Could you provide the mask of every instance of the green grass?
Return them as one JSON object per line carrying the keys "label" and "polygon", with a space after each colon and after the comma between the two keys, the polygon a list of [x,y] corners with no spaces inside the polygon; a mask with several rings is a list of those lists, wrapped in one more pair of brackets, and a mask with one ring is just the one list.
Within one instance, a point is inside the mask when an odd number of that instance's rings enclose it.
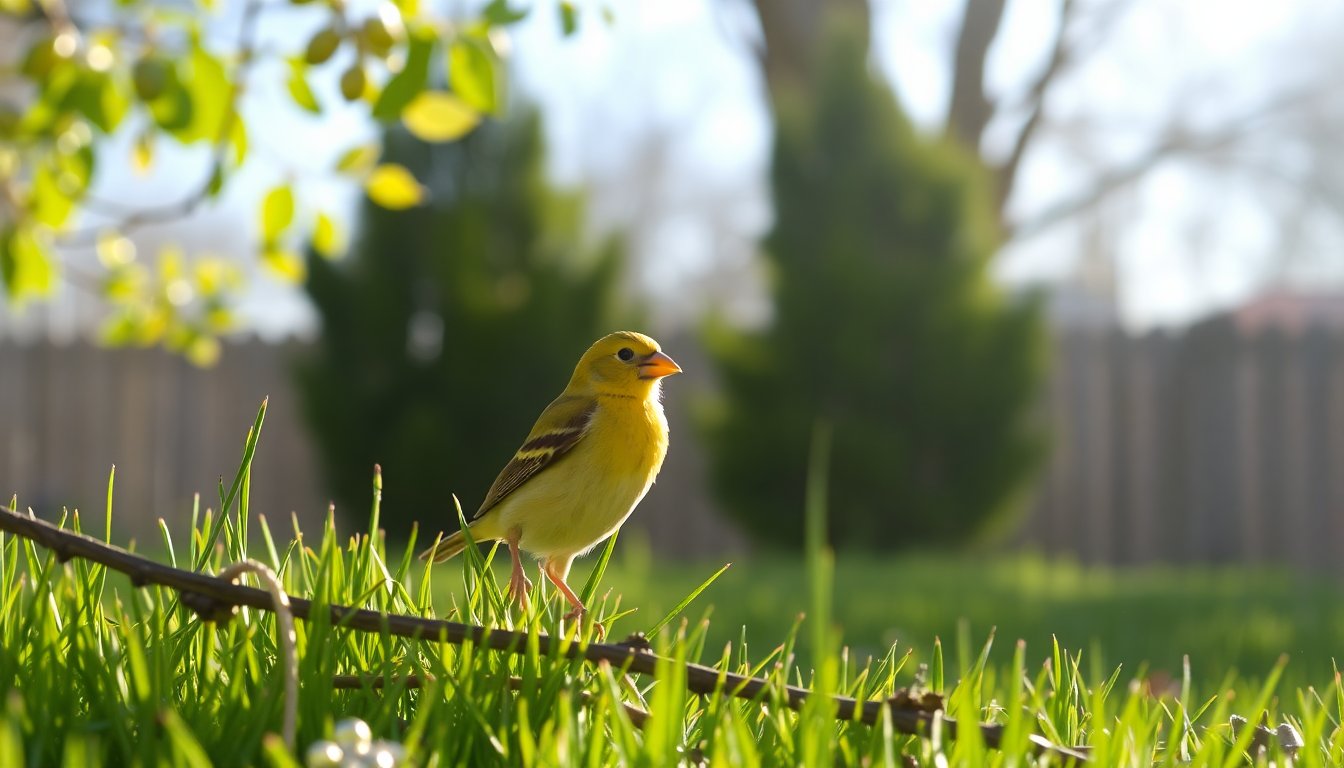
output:
{"label": "green grass", "polygon": [[[1144,567],[1127,569],[1088,567],[1030,556],[918,556],[884,557],[842,553],[836,564],[833,612],[847,643],[859,656],[884,653],[892,643],[914,650],[917,658],[926,659],[935,635],[951,642],[962,630],[981,640],[994,628],[1002,640],[1026,639],[1029,658],[1039,662],[1048,655],[1052,636],[1068,647],[1087,651],[1088,662],[1106,669],[1122,664],[1131,673],[1145,663],[1152,673],[1180,677],[1183,654],[1192,656],[1195,681],[1215,685],[1232,669],[1251,679],[1264,679],[1282,653],[1290,655],[1284,681],[1296,685],[1327,681],[1332,673],[1332,656],[1344,652],[1344,587],[1334,578],[1296,574],[1286,569]],[[738,639],[745,626],[748,638],[764,644],[785,635],[798,614],[809,612],[808,574],[800,557],[762,556],[740,559],[699,597],[688,614],[698,617],[709,610],[708,646],[715,648]],[[652,560],[636,538],[623,534],[604,582],[638,610],[639,621],[663,613],[723,562],[682,563]],[[1013,649],[1005,642],[994,658],[1008,661]],[[589,566],[580,560],[575,569],[581,579]]]}
{"label": "green grass", "polygon": [[[298,623],[298,743],[292,750],[280,742],[283,688],[274,614],[244,609],[226,624],[205,623],[162,587],[137,587],[78,558],[62,565],[52,554],[12,535],[0,540],[0,765],[292,765],[311,742],[331,737],[336,721],[355,715],[368,721],[376,738],[401,741],[415,765],[670,765],[704,756],[713,765],[903,765],[1059,764],[1035,754],[1026,739],[1034,732],[1062,744],[1089,746],[1096,765],[1239,765],[1253,732],[1232,738],[1229,716],[1294,724],[1306,741],[1296,765],[1329,765],[1344,762],[1344,691],[1326,674],[1314,689],[1280,681],[1278,666],[1256,666],[1283,638],[1236,627],[1234,616],[1199,612],[1241,610],[1242,624],[1256,624],[1250,604],[1269,609],[1302,588],[1281,577],[1246,576],[1234,584],[1210,572],[1173,598],[1162,573],[1110,574],[1021,560],[988,563],[901,560],[886,564],[830,556],[815,540],[805,562],[765,561],[731,569],[685,610],[692,618],[716,603],[713,622],[671,620],[653,639],[658,651],[670,657],[880,701],[915,681],[918,668],[906,648],[926,663],[920,685],[944,696],[948,714],[964,723],[991,722],[1006,726],[1004,750],[988,750],[971,727],[952,739],[938,726],[926,739],[896,733],[889,725],[836,722],[821,697],[795,712],[779,704],[777,687],[761,702],[692,694],[672,663],[655,680],[526,648],[521,655],[352,631],[321,622]],[[410,557],[389,555],[381,538],[325,527],[316,538],[284,535],[248,510],[249,466],[244,462],[223,515],[197,510],[190,530],[164,530],[164,560],[214,573],[238,559],[255,558],[276,570],[289,593],[311,599],[565,636],[563,603],[539,585],[531,613],[521,613],[504,601],[495,571],[478,550],[431,573]],[[607,569],[579,570],[572,579],[613,637],[656,628],[717,566],[664,568],[627,545]],[[1194,654],[1189,672],[1173,661],[1174,685],[1146,686],[1129,660],[1180,654],[1179,633],[1189,631]],[[378,675],[388,687],[336,690],[332,679],[341,674]],[[1328,665],[1328,647],[1304,649],[1303,668]],[[402,681],[408,672],[433,677],[423,689],[409,689]],[[1216,649],[1219,630],[1242,639],[1230,652]],[[627,704],[652,713],[641,729],[631,721]],[[1276,619],[1293,626],[1311,602]],[[1247,664],[1245,676],[1231,676],[1224,659]],[[1107,651],[1077,655],[1096,636]],[[1291,626],[1287,642],[1317,643]],[[999,624],[998,642],[984,644],[990,623]],[[813,617],[799,626],[792,617],[805,606]],[[947,656],[931,640],[934,632],[947,638]],[[578,637],[591,641],[594,624],[586,621]],[[364,531],[377,531],[376,505]],[[1063,648],[1044,637],[1052,630],[1063,639]],[[821,514],[818,492],[811,501],[813,516]],[[1283,759],[1275,746],[1261,761]],[[971,623],[955,632],[961,614]]]}

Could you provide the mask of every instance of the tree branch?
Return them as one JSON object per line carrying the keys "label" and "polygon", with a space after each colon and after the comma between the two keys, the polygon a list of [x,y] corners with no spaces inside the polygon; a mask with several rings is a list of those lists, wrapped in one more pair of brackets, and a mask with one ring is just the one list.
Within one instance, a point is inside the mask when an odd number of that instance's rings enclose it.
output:
{"label": "tree branch", "polygon": [[1076,7],[1076,0],[1060,0],[1059,23],[1047,62],[1029,90],[1029,114],[1013,143],[1012,149],[1007,159],[997,170],[997,190],[998,210],[1002,213],[1011,194],[1023,156],[1036,134],[1044,114],[1044,106],[1047,93],[1072,56],[1072,49],[1067,43],[1069,27]]}
{"label": "tree branch", "polygon": [[60,244],[72,247],[90,247],[95,245],[101,232],[111,228],[126,233],[142,227],[186,218],[208,199],[223,173],[234,127],[239,118],[239,101],[246,88],[252,65],[255,59],[259,19],[265,6],[264,0],[249,0],[244,7],[240,23],[238,64],[228,96],[228,102],[212,146],[211,161],[207,175],[193,191],[178,201],[163,205],[139,209],[105,225],[88,227],[70,233],[59,238]]}
{"label": "tree branch", "polygon": [[1288,110],[1300,104],[1309,103],[1321,95],[1311,88],[1286,92],[1240,115],[1227,119],[1219,129],[1199,134],[1178,122],[1168,127],[1150,147],[1127,162],[1103,172],[1081,192],[1052,204],[1040,213],[1017,225],[1005,223],[1006,239],[1011,240],[1034,235],[1095,205],[1119,190],[1137,181],[1162,162],[1175,156],[1223,151],[1249,134],[1263,121],[1283,116]]}
{"label": "tree branch", "polygon": [[[555,654],[571,659],[582,659],[656,677],[661,663],[666,669],[675,663],[637,643],[581,643],[545,635],[531,636],[525,633],[407,615],[391,614],[340,605],[324,605],[290,596],[294,618],[307,621],[322,616],[334,626],[358,631],[381,632],[407,638],[460,644],[466,642],[494,650],[523,654],[534,639],[541,655]],[[25,515],[5,509],[0,511],[0,529],[33,541],[51,550],[62,563],[78,556],[128,576],[134,586],[163,585],[180,593],[182,603],[207,621],[228,621],[235,607],[244,606],[265,611],[273,610],[274,600],[267,591],[235,584],[217,577],[163,565],[78,533],[63,530],[29,513]],[[694,663],[684,663],[687,690],[706,695],[723,695],[745,699],[767,698],[777,694],[791,709],[799,710],[814,693],[798,686],[781,686],[766,679],[737,674]],[[911,735],[927,735],[937,714],[910,707],[909,697],[862,701],[843,696],[830,696],[836,719],[879,725],[886,711],[895,730]],[[1087,760],[1086,749],[1060,746],[1035,733],[1029,738],[1036,750],[1075,760]],[[980,736],[989,747],[997,747],[1004,737],[1004,726],[979,724]],[[941,724],[950,738],[955,738],[958,723],[944,718]]]}

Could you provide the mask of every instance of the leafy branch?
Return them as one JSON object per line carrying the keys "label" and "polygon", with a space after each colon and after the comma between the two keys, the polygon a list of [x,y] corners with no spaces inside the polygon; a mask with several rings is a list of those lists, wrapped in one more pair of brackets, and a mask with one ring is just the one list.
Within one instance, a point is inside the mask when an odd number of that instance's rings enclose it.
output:
{"label": "leafy branch", "polygon": [[[525,653],[532,642],[541,654],[608,664],[622,670],[656,677],[679,666],[685,673],[687,690],[704,695],[721,695],[750,700],[775,699],[797,711],[816,693],[806,688],[776,683],[764,678],[738,674],[695,663],[680,663],[652,652],[638,634],[620,643],[583,643],[567,639],[401,614],[390,614],[342,605],[326,605],[287,595],[293,618],[307,621],[323,617],[333,625],[357,631],[476,646],[509,653]],[[34,541],[51,550],[62,563],[74,558],[89,560],[126,575],[137,588],[153,583],[179,592],[182,603],[206,621],[227,623],[238,606],[273,612],[277,601],[269,591],[232,583],[229,579],[163,565],[84,535],[65,530],[29,514],[0,509],[0,530]],[[907,696],[861,701],[846,696],[830,695],[836,719],[880,726],[885,716],[897,732],[927,736],[936,723],[949,738],[955,738],[959,723],[943,717],[940,709],[931,711],[916,704]],[[1087,761],[1086,749],[1061,746],[1035,733],[1028,738],[1037,750],[1071,760]],[[986,745],[997,748],[1006,736],[1004,726],[980,723],[977,730]]]}
{"label": "leafy branch", "polygon": [[[209,43],[210,0],[190,0],[184,8],[166,8],[141,0],[125,0],[102,14],[74,17],[64,0],[11,0],[0,3],[0,37],[17,48],[0,69],[0,289],[11,306],[48,298],[68,283],[95,293],[109,305],[100,337],[113,345],[164,346],[204,366],[219,357],[219,337],[235,328],[235,307],[247,271],[221,259],[189,255],[172,246],[158,254],[139,256],[128,236],[143,228],[187,220],[217,200],[244,165],[264,166],[284,178],[256,202],[262,231],[251,249],[263,271],[280,280],[302,281],[306,271],[300,243],[310,240],[318,253],[334,258],[342,248],[334,217],[296,195],[296,183],[311,180],[304,173],[277,173],[285,163],[257,156],[252,146],[268,126],[247,118],[244,103],[262,69],[263,60],[278,62],[292,108],[314,115],[330,114],[337,105],[319,103],[318,79],[339,79],[341,101],[371,125],[403,124],[413,135],[430,142],[453,142],[504,109],[505,29],[529,13],[494,0],[464,19],[444,19],[410,2],[381,2],[374,11],[337,0],[244,0],[226,43]],[[154,166],[157,146],[166,142],[209,153],[201,177],[184,180],[170,199],[150,203],[94,191],[95,181],[110,162],[144,171]],[[376,203],[393,209],[422,204],[425,191],[406,167],[381,162],[376,145],[351,147],[330,170],[361,186]],[[321,17],[323,24],[311,37],[268,40],[261,19],[274,12]],[[97,264],[79,267],[85,249],[97,252]],[[133,140],[127,151],[118,136]]]}

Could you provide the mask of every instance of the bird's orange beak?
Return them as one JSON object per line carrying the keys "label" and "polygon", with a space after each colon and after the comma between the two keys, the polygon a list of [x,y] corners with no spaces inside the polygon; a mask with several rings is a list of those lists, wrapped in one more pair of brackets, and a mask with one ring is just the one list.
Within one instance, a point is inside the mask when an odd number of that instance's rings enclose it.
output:
{"label": "bird's orange beak", "polygon": [[661,352],[654,352],[646,358],[638,366],[640,379],[657,379],[682,372],[680,366],[669,356]]}

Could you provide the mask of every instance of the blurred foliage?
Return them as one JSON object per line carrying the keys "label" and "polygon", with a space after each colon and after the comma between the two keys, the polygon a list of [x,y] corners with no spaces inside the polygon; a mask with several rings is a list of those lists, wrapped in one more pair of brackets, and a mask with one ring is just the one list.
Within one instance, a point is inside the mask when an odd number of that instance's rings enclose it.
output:
{"label": "blurred foliage", "polygon": [[1001,296],[986,273],[998,232],[983,170],[949,142],[918,136],[901,113],[892,92],[869,71],[862,39],[833,28],[817,82],[808,90],[788,93],[778,100],[772,178],[776,222],[765,246],[772,282],[775,315],[768,329],[754,333],[712,326],[709,343],[726,392],[722,404],[706,418],[715,485],[726,510],[763,541],[796,548],[802,542],[805,467],[810,434],[818,418],[833,424],[829,540],[841,547],[889,549],[968,540],[1006,511],[1039,459],[1041,442],[1029,416],[1042,374],[1043,335],[1035,304]]}
{"label": "blurred foliage", "polygon": [[[0,284],[11,307],[50,296],[64,281],[105,299],[110,308],[102,339],[111,344],[165,345],[207,365],[218,355],[218,336],[234,327],[233,305],[246,271],[172,248],[146,262],[126,237],[139,227],[185,218],[222,196],[245,163],[276,164],[275,158],[253,160],[251,135],[267,128],[245,120],[243,101],[257,78],[280,72],[295,108],[321,116],[339,109],[360,111],[371,120],[389,124],[399,121],[428,141],[453,141],[503,109],[502,28],[525,17],[506,0],[491,0],[473,20],[445,19],[414,0],[351,4],[334,0],[218,4],[213,0],[168,4],[137,0],[69,7],[61,0],[0,0]],[[293,246],[310,235],[326,254],[339,251],[339,236],[329,215],[305,206],[293,171],[260,202],[258,262],[272,276],[289,282],[305,279],[304,264]],[[166,204],[140,205],[95,196],[99,168],[126,166],[143,171],[153,166],[165,142],[193,149],[209,160],[203,177],[185,180],[178,199]],[[421,204],[421,187],[403,167],[380,165],[377,147],[353,147],[334,170],[363,183],[374,200],[395,209]],[[321,104],[312,85],[322,79],[337,83],[345,104]],[[264,25],[287,24],[313,33],[259,39]],[[557,26],[572,33],[576,11],[568,6],[557,9]],[[258,70],[257,63],[270,58],[288,66]],[[78,257],[92,249],[99,257],[94,268]],[[289,136],[273,145],[301,143],[303,138]]]}
{"label": "blurred foliage", "polygon": [[323,333],[314,356],[300,367],[299,378],[306,418],[318,445],[327,482],[343,511],[358,514],[369,504],[369,468],[381,462],[387,479],[382,517],[391,533],[404,535],[414,519],[451,531],[457,528],[450,494],[457,494],[467,515],[476,509],[498,472],[523,440],[537,415],[563,387],[569,371],[584,349],[612,327],[622,249],[614,239],[592,248],[584,242],[581,197],[547,187],[539,117],[522,115],[484,127],[458,143],[432,145],[396,129],[387,135],[385,156],[408,167],[425,169],[426,205],[405,211],[365,204],[357,242],[345,263],[334,263],[310,255],[307,287],[321,317]]}

